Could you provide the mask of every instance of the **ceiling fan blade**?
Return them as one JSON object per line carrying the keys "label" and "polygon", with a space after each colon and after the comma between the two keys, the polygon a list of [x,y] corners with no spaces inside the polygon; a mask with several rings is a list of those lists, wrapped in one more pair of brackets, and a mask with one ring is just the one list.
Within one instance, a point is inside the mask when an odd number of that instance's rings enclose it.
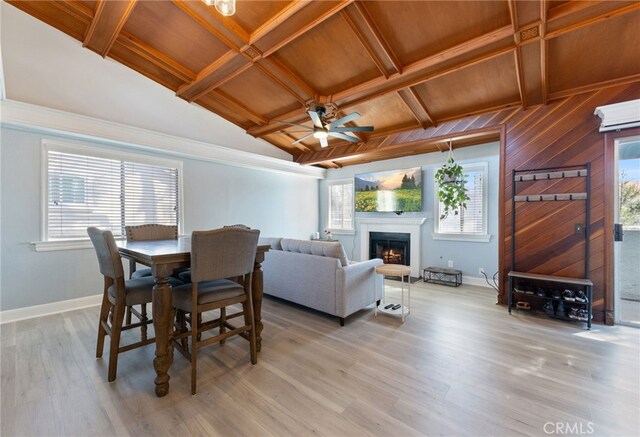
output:
{"label": "ceiling fan blade", "polygon": [[314,135],[311,133],[293,142],[292,144],[296,144],[301,142]]}
{"label": "ceiling fan blade", "polygon": [[308,113],[315,127],[323,128],[322,120],[321,119],[317,112],[310,110],[309,109]]}
{"label": "ceiling fan blade", "polygon": [[327,139],[327,138],[322,137],[321,139],[320,137],[320,143],[322,148],[325,148],[329,146]]}
{"label": "ceiling fan blade", "polygon": [[309,126],[303,124],[291,122],[280,120],[275,120],[275,122],[286,124],[294,126],[298,126],[313,130],[313,128]]}
{"label": "ceiling fan blade", "polygon": [[351,142],[358,142],[361,140],[360,139],[341,133],[329,131],[327,135],[338,138],[347,140]]}
{"label": "ceiling fan blade", "polygon": [[329,130],[332,132],[370,132],[374,130],[374,126],[354,126],[352,127],[346,126],[342,127],[336,127]]}
{"label": "ceiling fan blade", "polygon": [[358,114],[360,113],[354,112],[353,113],[334,121],[327,126],[330,129],[334,127],[337,127],[338,125],[346,123],[358,118],[362,115]]}

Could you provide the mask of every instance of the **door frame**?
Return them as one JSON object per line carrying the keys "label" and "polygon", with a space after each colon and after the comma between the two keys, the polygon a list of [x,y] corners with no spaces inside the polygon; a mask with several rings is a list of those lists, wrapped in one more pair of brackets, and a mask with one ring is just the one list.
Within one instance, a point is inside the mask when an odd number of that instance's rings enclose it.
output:
{"label": "door frame", "polygon": [[604,175],[605,179],[604,190],[604,238],[605,250],[604,254],[605,258],[604,262],[605,290],[604,302],[605,316],[605,324],[612,325],[615,323],[615,277],[614,236],[613,232],[614,226],[614,194],[616,176],[615,147],[617,139],[640,135],[640,128],[633,128],[616,131],[605,132],[604,169]]}

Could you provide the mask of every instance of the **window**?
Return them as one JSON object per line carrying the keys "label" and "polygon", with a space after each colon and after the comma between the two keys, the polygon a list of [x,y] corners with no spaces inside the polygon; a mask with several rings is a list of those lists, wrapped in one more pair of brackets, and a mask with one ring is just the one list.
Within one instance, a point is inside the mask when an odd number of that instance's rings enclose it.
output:
{"label": "window", "polygon": [[86,148],[47,143],[45,149],[47,189],[45,195],[46,212],[44,231],[46,241],[76,239],[87,239],[86,227],[93,226],[111,230],[116,237],[124,235],[124,226],[151,223],[178,225],[180,220],[179,195],[179,162],[155,159],[146,156],[121,153],[112,153]]}
{"label": "window", "polygon": [[467,208],[460,208],[454,213],[450,213],[445,219],[439,219],[442,213],[443,207],[442,203],[437,200],[437,195],[435,196],[437,204],[435,221],[436,233],[435,238],[440,237],[449,237],[465,239],[475,239],[479,241],[488,241],[487,230],[487,183],[488,163],[478,163],[476,164],[463,165],[465,177],[466,185],[470,199],[467,203]]}
{"label": "window", "polygon": [[346,230],[351,232],[354,228],[353,217],[354,213],[353,196],[353,181],[345,182],[335,183],[328,186],[329,196],[328,219],[328,228],[334,231]]}

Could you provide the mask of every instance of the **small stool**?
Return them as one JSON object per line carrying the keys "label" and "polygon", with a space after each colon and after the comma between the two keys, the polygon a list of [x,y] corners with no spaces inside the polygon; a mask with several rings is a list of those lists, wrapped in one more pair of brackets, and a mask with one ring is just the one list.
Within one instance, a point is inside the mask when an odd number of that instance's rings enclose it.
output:
{"label": "small stool", "polygon": [[[376,306],[374,314],[377,316],[378,310],[383,313],[390,315],[400,315],[403,323],[405,320],[405,314],[410,314],[410,274],[411,270],[409,266],[397,264],[383,264],[375,267],[375,274],[379,274],[383,275],[383,280],[382,301],[380,305]],[[387,304],[385,300],[385,291],[384,293],[385,284],[384,279],[388,276],[401,277],[401,299],[400,308],[394,310],[390,308],[386,309],[384,308]],[[407,307],[404,304],[405,276],[407,277],[408,293]],[[373,281],[375,282],[374,294],[374,300],[377,300],[378,296],[377,287],[377,281]]]}

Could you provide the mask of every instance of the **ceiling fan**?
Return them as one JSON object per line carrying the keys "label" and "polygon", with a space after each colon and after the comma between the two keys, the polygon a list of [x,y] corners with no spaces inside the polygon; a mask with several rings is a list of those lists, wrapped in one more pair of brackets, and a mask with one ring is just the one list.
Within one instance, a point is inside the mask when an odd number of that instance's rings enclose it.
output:
{"label": "ceiling fan", "polygon": [[314,111],[310,109],[307,111],[314,126],[309,126],[298,123],[283,121],[279,122],[304,128],[306,130],[300,131],[289,131],[292,132],[309,132],[308,134],[292,143],[293,144],[299,143],[313,136],[320,140],[321,147],[328,147],[328,138],[329,136],[346,140],[352,142],[357,142],[361,141],[359,138],[346,134],[356,132],[370,132],[374,130],[374,126],[340,126],[360,117],[360,113],[354,112],[334,121],[326,124],[323,119],[327,110],[321,106],[317,106]]}

